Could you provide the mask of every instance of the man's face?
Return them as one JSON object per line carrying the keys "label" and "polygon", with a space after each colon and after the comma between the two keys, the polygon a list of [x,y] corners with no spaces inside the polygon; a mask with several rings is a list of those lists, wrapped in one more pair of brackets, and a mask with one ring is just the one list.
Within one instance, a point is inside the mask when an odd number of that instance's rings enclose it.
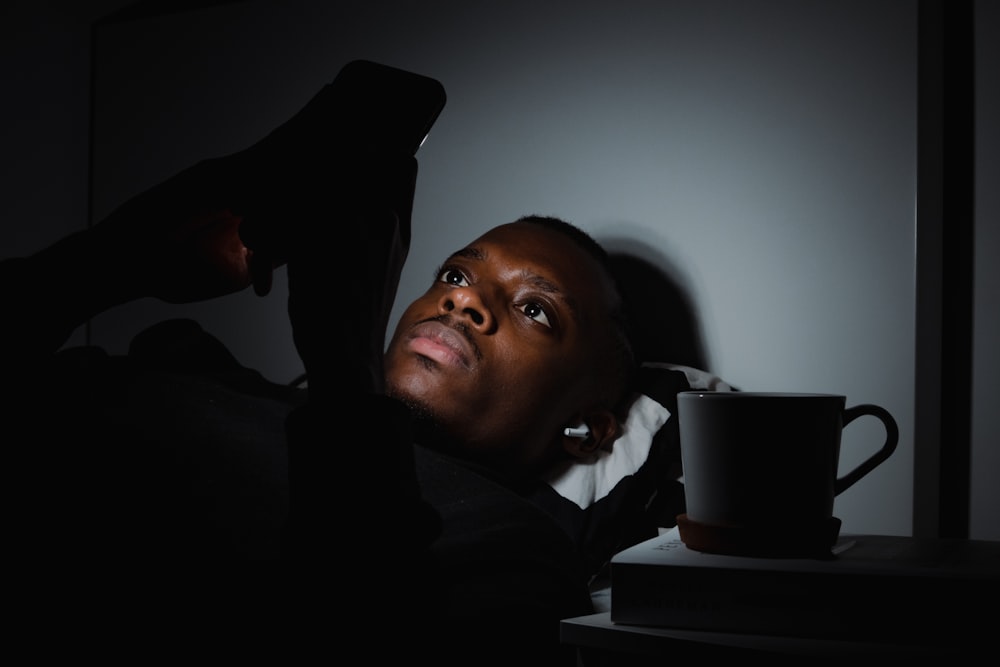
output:
{"label": "man's face", "polygon": [[520,222],[498,226],[447,259],[429,290],[405,309],[388,347],[385,359],[387,392],[429,413],[470,456],[525,472],[547,461],[558,447],[563,429],[597,401],[601,378],[595,378],[595,355],[608,354],[609,315],[613,293],[597,262],[565,235],[537,224]]}

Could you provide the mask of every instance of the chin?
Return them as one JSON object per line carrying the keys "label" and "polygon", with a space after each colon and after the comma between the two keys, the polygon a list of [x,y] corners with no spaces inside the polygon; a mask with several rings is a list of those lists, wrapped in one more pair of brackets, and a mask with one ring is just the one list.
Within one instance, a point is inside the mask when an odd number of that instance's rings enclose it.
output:
{"label": "chin", "polygon": [[399,401],[409,408],[414,417],[421,420],[429,420],[435,422],[440,421],[440,415],[432,407],[431,403],[427,401],[424,395],[406,388],[401,387],[397,384],[387,383],[385,390],[385,394],[389,397]]}
{"label": "chin", "polygon": [[465,448],[457,444],[461,439],[455,437],[454,425],[447,416],[439,410],[434,408],[434,403],[423,394],[402,388],[396,385],[387,385],[385,392],[388,397],[398,400],[409,409],[414,419],[415,435],[419,443],[437,450],[456,455],[462,452]]}
{"label": "chin", "polygon": [[433,409],[426,401],[405,392],[395,391],[387,388],[386,395],[403,403],[410,411],[413,418],[413,435],[417,443],[431,449],[454,455],[458,452],[454,439],[438,412]]}
{"label": "chin", "polygon": [[429,362],[420,357],[407,358],[401,363],[395,363],[390,367],[388,363],[385,374],[385,394],[404,403],[420,416],[438,415],[439,411],[432,407],[439,402],[434,397],[449,395],[441,386],[442,380],[433,367],[427,368]]}

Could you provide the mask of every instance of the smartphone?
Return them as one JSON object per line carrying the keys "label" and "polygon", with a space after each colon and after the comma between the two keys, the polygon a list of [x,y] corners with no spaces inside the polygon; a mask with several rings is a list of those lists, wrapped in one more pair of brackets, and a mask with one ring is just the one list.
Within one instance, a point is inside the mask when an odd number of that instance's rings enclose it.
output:
{"label": "smartphone", "polygon": [[434,78],[368,60],[353,60],[344,66],[329,87],[334,102],[328,106],[335,113],[334,125],[343,135],[340,139],[350,147],[372,147],[394,151],[405,151],[411,155],[415,155],[446,104],[446,93],[442,84]]}
{"label": "smartphone", "polygon": [[[248,149],[247,169],[270,175],[272,183],[263,184],[260,202],[251,195],[243,205],[263,211],[262,218],[284,214],[269,209],[316,186],[316,179],[328,178],[341,166],[349,173],[357,156],[365,156],[356,164],[370,164],[370,156],[415,156],[446,103],[445,89],[437,79],[367,60],[353,60],[344,65],[332,82],[325,85],[291,118]],[[247,245],[270,249],[275,260],[285,261],[286,237],[298,233],[291,227],[250,224],[241,225],[240,234]],[[394,203],[401,214],[412,205],[412,196],[397,192],[403,199]],[[312,169],[318,163],[334,164],[334,169]],[[402,165],[402,161],[389,159],[387,165]],[[272,195],[276,188],[285,198]]]}

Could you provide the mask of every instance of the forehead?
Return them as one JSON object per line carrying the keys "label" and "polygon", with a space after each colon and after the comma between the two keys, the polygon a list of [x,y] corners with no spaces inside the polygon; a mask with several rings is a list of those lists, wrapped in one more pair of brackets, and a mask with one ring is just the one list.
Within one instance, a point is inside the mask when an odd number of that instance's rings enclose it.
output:
{"label": "forehead", "polygon": [[496,227],[488,231],[456,254],[483,262],[499,273],[522,278],[529,277],[536,282],[547,282],[571,301],[581,303],[599,303],[605,308],[610,305],[614,293],[609,280],[599,262],[567,235],[535,223],[515,222]]}

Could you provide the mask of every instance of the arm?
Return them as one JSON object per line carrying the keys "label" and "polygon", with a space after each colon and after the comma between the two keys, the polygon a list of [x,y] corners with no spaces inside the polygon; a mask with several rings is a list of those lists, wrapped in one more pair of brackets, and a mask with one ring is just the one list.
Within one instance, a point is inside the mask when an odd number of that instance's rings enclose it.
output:
{"label": "arm", "polygon": [[[292,610],[312,609],[328,600],[349,611],[348,629],[356,619],[361,631],[391,611],[404,625],[409,639],[420,637],[427,646],[407,645],[401,649],[446,664],[509,664],[525,658],[551,664],[573,664],[558,640],[558,619],[592,611],[574,547],[550,517],[515,493],[467,467],[414,446],[413,417],[406,406],[383,394],[382,357],[387,322],[410,237],[410,217],[417,162],[389,158],[355,165],[335,219],[302,235],[310,240],[288,254],[289,310],[295,341],[309,377],[309,400],[288,419],[290,519],[286,545],[292,580]],[[355,483],[329,483],[336,472],[339,480],[355,476]]]}
{"label": "arm", "polygon": [[[0,339],[6,362],[31,368],[61,346],[74,329],[101,312],[144,296],[175,303],[193,302],[235,292],[251,285],[255,258],[238,237],[241,218],[228,207],[239,201],[240,179],[230,160],[220,159],[201,162],[129,200],[91,229],[77,232],[28,257],[9,259],[0,264],[0,277],[4,285],[5,322]],[[268,284],[272,265],[257,268],[257,284]]]}
{"label": "arm", "polygon": [[[422,550],[436,535],[436,516],[421,499],[413,463],[411,414],[404,405],[383,395],[382,359],[386,327],[409,244],[410,220],[417,167],[415,158],[374,157],[358,159],[336,184],[321,192],[314,210],[332,210],[329,219],[318,219],[288,247],[288,308],[295,344],[305,366],[309,384],[307,403],[289,419],[290,518],[287,552],[291,558],[321,561],[342,553],[342,534],[361,536],[372,545],[388,537]],[[369,487],[333,485],[326,481],[336,470],[367,472],[374,478]],[[337,517],[338,529],[330,531],[330,517]]]}

